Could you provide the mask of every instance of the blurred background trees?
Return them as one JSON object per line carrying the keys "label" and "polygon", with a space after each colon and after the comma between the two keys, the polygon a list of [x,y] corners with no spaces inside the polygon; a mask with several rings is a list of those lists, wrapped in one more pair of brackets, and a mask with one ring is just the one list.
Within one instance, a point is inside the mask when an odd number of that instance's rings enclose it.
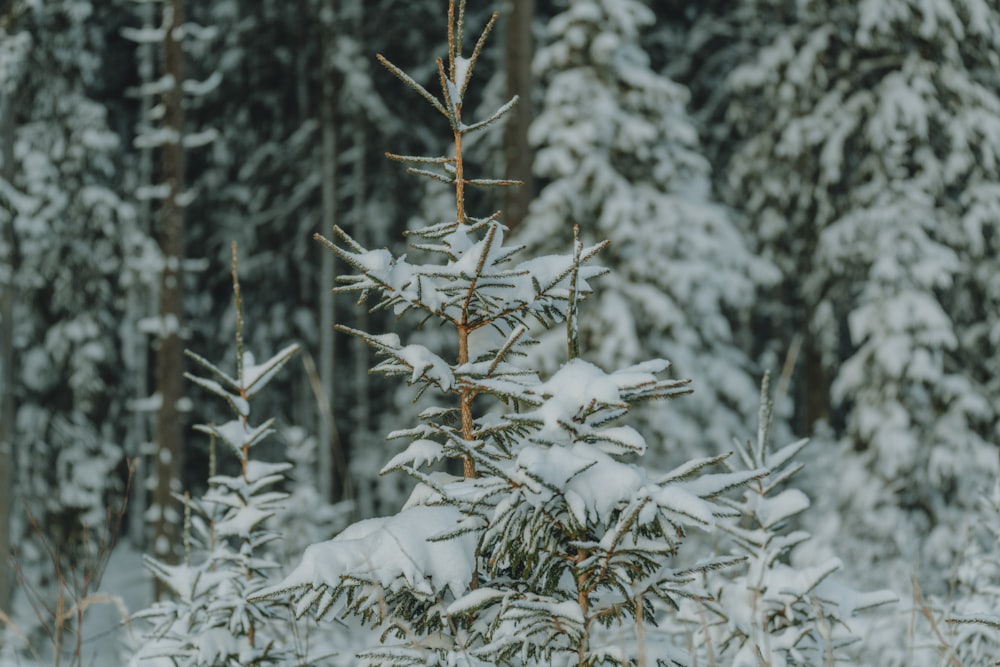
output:
{"label": "blurred background trees", "polygon": [[[852,574],[873,573],[872,564],[917,563],[925,589],[944,592],[950,559],[964,550],[964,525],[975,513],[986,478],[997,473],[1000,320],[997,248],[1000,214],[1000,8],[987,0],[829,2],[576,0],[494,0],[470,5],[468,21],[477,28],[498,8],[503,48],[483,56],[479,72],[490,84],[465,103],[475,109],[516,93],[524,99],[502,133],[466,148],[468,158],[528,184],[518,193],[479,195],[484,208],[504,208],[517,237],[536,251],[568,247],[574,223],[586,238],[614,241],[604,259],[617,273],[585,320],[592,360],[611,365],[662,355],[694,381],[695,396],[672,414],[646,414],[653,466],[667,467],[681,457],[722,452],[752,429],[757,379],[768,368],[776,379],[775,432],[815,437],[810,487],[830,514],[811,529],[817,548],[837,542]],[[139,480],[147,479],[156,460],[156,424],[180,427],[178,489],[204,484],[208,452],[186,425],[187,415],[155,416],[165,394],[154,360],[163,347],[154,310],[168,266],[184,296],[177,340],[213,359],[230,356],[233,334],[226,267],[230,241],[240,244],[254,347],[271,350],[298,341],[302,357],[261,400],[261,409],[315,438],[315,484],[326,500],[354,499],[359,517],[385,513],[395,493],[374,474],[383,457],[379,414],[404,409],[381,379],[369,377],[365,346],[332,333],[332,322],[373,331],[393,326],[386,313],[367,313],[326,294],[336,269],[310,236],[336,222],[367,247],[395,246],[399,231],[439,215],[382,153],[438,153],[430,116],[371,66],[378,51],[427,86],[435,82],[434,57],[445,53],[440,0],[220,0],[189,4],[179,38],[187,81],[180,135],[190,137],[178,210],[184,214],[183,250],[164,251],[157,242],[165,167],[152,160],[149,135],[172,118],[162,96],[167,53],[148,40],[163,37],[163,6],[123,0],[10,0],[0,23],[0,546],[28,562],[42,558],[27,537],[25,506],[42,521],[60,552],[72,555],[124,490],[125,457],[140,461]],[[144,519],[150,488],[136,483],[127,530],[136,546],[154,535]],[[10,606],[12,569],[0,567],[0,609]],[[198,403],[199,421],[212,422],[211,409],[194,390],[178,404]]]}

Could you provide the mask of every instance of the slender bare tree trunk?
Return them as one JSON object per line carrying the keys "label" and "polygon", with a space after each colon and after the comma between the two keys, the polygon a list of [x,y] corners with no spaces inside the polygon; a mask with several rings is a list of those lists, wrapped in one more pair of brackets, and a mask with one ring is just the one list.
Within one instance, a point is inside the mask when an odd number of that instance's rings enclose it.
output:
{"label": "slender bare tree trunk", "polygon": [[[354,157],[351,167],[351,196],[350,219],[352,231],[359,243],[366,247],[371,237],[366,221],[367,203],[367,173],[366,153],[368,138],[367,118],[357,117],[351,129],[354,143]],[[352,434],[368,434],[371,417],[369,361],[369,347],[360,337],[353,337],[351,341],[353,362],[352,395]],[[358,492],[353,483],[349,467],[351,450],[341,443],[343,462],[339,471],[344,498],[353,501],[353,512],[358,518]],[[344,4],[344,27],[355,35],[363,35],[364,0],[350,0]],[[363,308],[357,310],[356,328],[365,331],[369,330],[368,310]],[[347,446],[352,446],[358,439],[354,438]]]}
{"label": "slender bare tree trunk", "polygon": [[[15,292],[14,279],[15,269],[13,214],[9,211],[1,214],[2,234],[0,238],[0,342],[0,610],[10,610],[14,576],[12,564],[8,555],[12,546],[11,535],[11,518],[13,501],[14,437],[14,415],[13,316]],[[10,183],[13,173],[13,138],[14,128],[11,96],[0,96],[0,178]]]}
{"label": "slender bare tree trunk", "polygon": [[[330,287],[335,281],[334,253],[323,252],[320,281],[320,348],[319,371],[322,392],[318,428],[319,436],[317,458],[319,469],[318,481],[320,497],[330,502],[334,496],[333,453],[337,445],[333,419],[335,357],[334,338],[334,302]],[[321,108],[320,112],[322,144],[321,168],[322,180],[322,228],[324,234],[329,234],[337,221],[337,175],[336,96],[335,74],[332,61],[335,35],[336,0],[326,0],[321,9],[321,19],[323,30]]]}
{"label": "slender bare tree trunk", "polygon": [[[143,450],[149,436],[150,414],[149,409],[134,409],[128,424],[127,449],[134,465],[137,477],[132,484],[128,504],[128,531],[131,545],[140,551],[146,548],[146,533],[147,483],[150,473],[143,459]],[[126,342],[127,351],[126,358],[133,383],[132,392],[135,399],[147,398],[150,392],[148,372],[148,337],[140,330],[139,321],[152,315],[150,293],[149,284],[143,277],[137,276],[131,282],[127,303],[129,324]],[[153,44],[138,44],[140,81],[145,86],[153,81],[156,64]],[[152,186],[154,181],[153,154],[152,148],[142,148],[139,163],[139,186]],[[138,223],[143,234],[149,235],[152,225],[152,206],[148,197],[138,200]],[[150,95],[141,95],[140,124],[151,123],[153,101]],[[143,28],[150,29],[154,27],[155,10],[152,2],[141,5]],[[147,129],[140,126],[139,131],[143,132]]]}
{"label": "slender bare tree trunk", "polygon": [[[160,246],[164,261],[160,287],[160,311],[161,333],[157,358],[156,382],[161,401],[157,421],[156,438],[158,453],[156,464],[157,478],[154,501],[159,510],[155,523],[154,555],[171,562],[173,549],[179,536],[179,512],[174,506],[171,491],[182,469],[183,444],[182,415],[177,409],[183,390],[183,345],[180,332],[183,319],[182,265],[184,253],[184,207],[181,200],[185,185],[185,165],[182,141],[184,122],[184,112],[182,103],[183,61],[182,44],[175,30],[185,21],[183,0],[170,0],[164,9],[171,14],[163,52],[165,75],[173,79],[174,85],[163,97],[165,127],[177,133],[175,140],[165,143],[161,150],[161,177],[169,187],[169,195],[163,200],[160,212]],[[158,581],[156,593],[158,598],[166,593]]]}
{"label": "slender bare tree trunk", "polygon": [[[312,55],[307,49],[296,49],[295,54],[296,85],[295,90],[296,108],[299,128],[311,119],[315,110],[313,105],[314,93],[310,75],[314,66]],[[312,366],[306,365],[306,372],[297,373],[296,397],[293,401],[292,423],[301,425],[314,424],[318,426],[318,406],[312,386],[312,380],[308,370]],[[300,272],[296,287],[296,297],[300,303],[309,303],[315,295],[315,271]],[[312,16],[313,0],[298,0],[294,3],[288,2],[285,6],[290,22]],[[295,257],[305,257],[314,244],[311,238],[306,235],[300,234],[295,236],[293,252]],[[283,224],[293,225],[290,219],[298,213],[293,211],[288,214],[289,219],[284,219]],[[311,482],[318,490],[317,470],[314,470]],[[308,364],[305,360],[311,356],[311,352],[301,356],[304,364]]]}
{"label": "slender bare tree trunk", "polygon": [[533,156],[528,140],[528,129],[532,120],[531,92],[532,87],[531,64],[533,54],[532,21],[534,10],[534,0],[509,0],[508,4],[505,43],[506,79],[506,97],[519,96],[518,106],[511,112],[504,129],[503,145],[507,179],[524,181],[524,186],[504,188],[504,198],[505,224],[512,229],[518,226],[524,219],[533,196],[532,171]]}
{"label": "slender bare tree trunk", "polygon": [[801,388],[802,396],[802,432],[812,432],[817,421],[830,419],[830,395],[829,388],[830,384],[819,348],[814,338],[811,336],[806,338],[803,351]]}
{"label": "slender bare tree trunk", "polygon": [[[369,362],[369,347],[360,337],[354,337],[351,342],[354,367],[352,394],[354,398],[353,413],[353,423],[354,433],[365,434],[370,429],[371,413]],[[356,159],[352,167],[353,186],[352,211],[353,232],[359,243],[366,247],[370,236],[365,224],[367,177],[366,153],[367,129],[363,119],[359,119],[354,135]],[[349,450],[341,474],[345,497],[354,500],[356,491],[352,483],[348,468],[350,456]],[[360,308],[357,317],[357,328],[363,331],[369,331],[368,311]]]}

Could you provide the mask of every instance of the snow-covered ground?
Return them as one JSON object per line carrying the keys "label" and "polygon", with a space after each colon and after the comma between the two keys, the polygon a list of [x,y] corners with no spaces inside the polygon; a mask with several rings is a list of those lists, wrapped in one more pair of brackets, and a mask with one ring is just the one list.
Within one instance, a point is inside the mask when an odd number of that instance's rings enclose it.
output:
{"label": "snow-covered ground", "polygon": [[146,608],[151,603],[153,588],[151,578],[142,565],[142,554],[123,542],[112,554],[97,596],[104,601],[89,608],[83,627],[83,637],[86,657],[82,664],[99,666],[123,664],[122,653],[123,642],[129,642],[132,637],[128,616],[138,610]]}

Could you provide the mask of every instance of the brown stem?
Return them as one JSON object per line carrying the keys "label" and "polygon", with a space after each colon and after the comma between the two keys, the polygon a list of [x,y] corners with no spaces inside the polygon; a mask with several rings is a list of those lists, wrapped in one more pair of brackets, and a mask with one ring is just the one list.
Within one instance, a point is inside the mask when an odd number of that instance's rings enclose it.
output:
{"label": "brown stem", "polygon": [[456,216],[458,224],[464,224],[466,219],[465,213],[464,190],[464,162],[462,154],[462,133],[460,128],[461,118],[461,103],[454,103],[455,111],[456,127],[454,131],[455,163]]}
{"label": "brown stem", "polygon": [[644,616],[643,595],[640,591],[637,595],[635,600],[636,604],[636,610],[635,614],[636,628],[637,650],[636,667],[646,667],[647,662],[646,657],[645,637]]}
{"label": "brown stem", "polygon": [[[455,154],[454,160],[455,170],[456,221],[460,225],[465,223],[464,182],[464,168],[462,148],[461,115],[461,103],[453,100],[455,123],[453,134]],[[471,441],[473,432],[472,405],[473,391],[464,388],[460,394],[460,404],[463,440]],[[470,331],[467,326],[468,312],[467,307],[462,314],[462,320],[457,326],[459,349],[459,366],[469,362],[468,339]],[[456,90],[458,85],[455,72],[454,2],[449,2],[449,73]],[[476,474],[473,459],[464,456],[463,465],[464,478],[474,478]]]}
{"label": "brown stem", "polygon": [[57,590],[56,609],[53,628],[54,652],[53,658],[54,662],[54,667],[58,667],[62,650],[62,642],[64,611],[65,604],[63,587],[64,583],[60,567],[57,562],[55,569],[56,579],[58,587]]}
{"label": "brown stem", "polygon": [[[160,280],[159,315],[161,319],[161,330],[156,362],[156,384],[161,400],[156,422],[156,441],[159,454],[156,460],[156,485],[152,501],[159,511],[155,519],[154,550],[156,557],[168,563],[177,563],[172,547],[178,541],[177,527],[168,517],[169,508],[175,505],[171,487],[183,468],[184,440],[183,424],[184,418],[177,405],[184,393],[183,380],[184,357],[181,325],[184,319],[183,281],[182,266],[184,254],[185,210],[183,195],[185,188],[185,154],[182,142],[185,120],[182,83],[184,79],[184,56],[181,41],[181,28],[185,21],[184,0],[170,0],[164,11],[170,10],[171,23],[167,27],[162,47],[163,73],[172,80],[172,86],[162,94],[163,127],[173,132],[175,137],[163,145],[160,154],[161,179],[169,186],[169,195],[161,202],[159,241],[164,264]],[[165,599],[169,594],[169,588],[157,578],[154,592],[157,599]]]}
{"label": "brown stem", "polygon": [[[586,654],[589,647],[588,616],[589,608],[589,589],[585,585],[585,573],[577,569],[576,579],[578,594],[578,604],[581,610],[584,621],[583,632],[578,650],[578,664],[582,667],[585,665]],[[577,552],[573,559],[577,567],[587,557],[587,553],[582,549],[578,548]]]}
{"label": "brown stem", "polygon": [[[474,396],[473,390],[464,387],[460,392],[460,406],[462,425],[462,437],[467,443],[473,439],[473,427],[472,400]],[[460,366],[469,362],[468,342],[469,328],[462,323],[457,326],[459,345],[459,355],[458,362]],[[463,471],[465,479],[474,478],[476,474],[474,461],[466,455],[463,459]]]}

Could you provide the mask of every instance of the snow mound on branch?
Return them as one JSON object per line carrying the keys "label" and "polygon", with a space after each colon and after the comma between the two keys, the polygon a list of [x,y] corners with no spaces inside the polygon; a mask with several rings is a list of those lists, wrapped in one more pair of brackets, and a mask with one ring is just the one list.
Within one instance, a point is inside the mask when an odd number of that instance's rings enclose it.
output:
{"label": "snow mound on branch", "polygon": [[344,576],[361,577],[392,591],[408,588],[422,594],[431,595],[446,588],[457,598],[465,592],[475,570],[475,536],[468,533],[442,540],[434,540],[439,536],[453,533],[465,517],[458,509],[448,506],[413,506],[394,516],[369,519],[353,524],[333,539],[308,547],[299,566],[277,586],[258,593],[255,597],[269,597],[292,589],[337,587]]}

